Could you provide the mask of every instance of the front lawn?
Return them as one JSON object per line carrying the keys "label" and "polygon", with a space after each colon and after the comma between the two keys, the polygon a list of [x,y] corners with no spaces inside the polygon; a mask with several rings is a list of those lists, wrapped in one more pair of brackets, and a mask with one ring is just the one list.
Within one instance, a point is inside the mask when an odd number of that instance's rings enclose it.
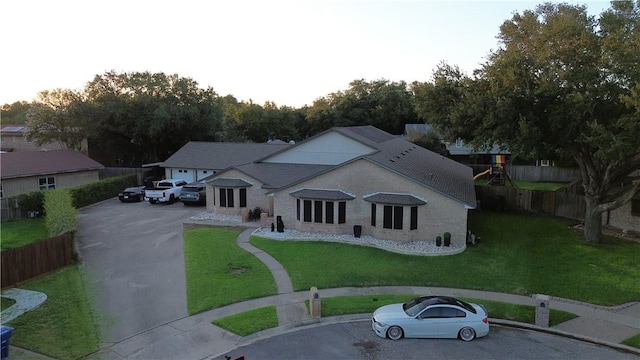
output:
{"label": "front lawn", "polygon": [[539,293],[605,305],[615,305],[637,300],[640,296],[640,267],[636,266],[640,254],[640,243],[614,239],[612,245],[595,245],[586,243],[582,238],[582,233],[569,227],[570,222],[559,218],[516,213],[472,212],[469,220],[470,228],[482,238],[480,244],[458,255],[436,257],[403,255],[373,248],[337,243],[283,241],[252,237],[251,244],[267,252],[283,265],[291,277],[295,290],[307,290],[311,287],[326,288],[406,285],[411,286],[432,286],[483,290],[527,295]]}
{"label": "front lawn", "polygon": [[19,288],[45,293],[48,298],[41,306],[20,316],[6,324],[14,328],[11,339],[11,345],[17,346],[50,356],[57,359],[77,359],[99,350],[99,331],[87,292],[78,265],[72,265],[44,277],[21,284]]}
{"label": "front lawn", "polygon": [[19,247],[36,241],[43,240],[49,237],[44,218],[35,218],[37,219],[15,220],[2,221],[0,224],[0,237],[1,241],[0,245],[2,250]]}
{"label": "front lawn", "polygon": [[185,231],[183,235],[187,282],[187,297],[189,314],[194,314],[214,308],[250,299],[277,294],[275,282],[269,269],[255,256],[237,246],[236,239],[240,232],[222,228],[198,228]]}

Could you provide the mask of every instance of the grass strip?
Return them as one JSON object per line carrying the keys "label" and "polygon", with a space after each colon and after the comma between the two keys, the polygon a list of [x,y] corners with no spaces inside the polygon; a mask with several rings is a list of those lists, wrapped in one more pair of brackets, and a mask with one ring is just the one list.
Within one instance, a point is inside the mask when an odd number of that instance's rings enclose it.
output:
{"label": "grass strip", "polygon": [[11,345],[28,349],[58,359],[77,359],[99,350],[99,333],[97,325],[78,265],[72,265],[39,279],[20,284],[20,288],[45,293],[48,298],[41,306],[18,317],[7,324],[15,329],[12,334]]}
{"label": "grass strip", "polygon": [[191,315],[214,308],[250,299],[273,295],[277,292],[275,281],[269,269],[254,255],[240,248],[236,242],[239,231],[223,228],[198,228],[185,231],[183,235],[186,269],[188,310]]}
{"label": "grass strip", "polygon": [[245,336],[264,330],[278,326],[278,320],[275,306],[267,306],[236,314],[215,320],[211,323],[213,324],[237,334],[241,336]]}

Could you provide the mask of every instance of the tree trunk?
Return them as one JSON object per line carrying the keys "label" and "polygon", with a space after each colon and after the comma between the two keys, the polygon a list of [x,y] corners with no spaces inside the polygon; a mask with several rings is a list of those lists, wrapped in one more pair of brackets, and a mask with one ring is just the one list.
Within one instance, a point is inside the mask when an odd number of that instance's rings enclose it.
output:
{"label": "tree trunk", "polygon": [[586,207],[584,223],[584,237],[587,242],[600,244],[605,243],[605,239],[602,232],[602,212],[599,211],[598,206],[599,204],[597,200],[588,196],[585,196],[586,203]]}

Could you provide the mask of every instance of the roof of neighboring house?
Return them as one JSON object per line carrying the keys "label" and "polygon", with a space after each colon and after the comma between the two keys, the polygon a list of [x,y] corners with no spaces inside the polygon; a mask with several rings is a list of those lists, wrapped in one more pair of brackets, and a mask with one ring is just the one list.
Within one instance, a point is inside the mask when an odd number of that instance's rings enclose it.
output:
{"label": "roof of neighboring house", "polygon": [[[511,153],[497,145],[493,145],[491,149],[485,150],[479,150],[467,145],[463,141],[453,142],[441,140],[446,146],[446,148],[451,155],[460,155],[483,154],[497,155],[500,154],[509,154]],[[405,136],[410,142],[431,133],[442,139],[442,135],[432,126],[428,124],[405,124]]]}
{"label": "roof of neighboring house", "polygon": [[201,142],[195,142],[191,141],[185,145],[160,165],[164,168],[171,168],[204,169],[221,170],[233,166],[249,163],[282,149],[291,146],[286,144],[250,143]]}
{"label": "roof of neighboring house", "polygon": [[0,134],[4,136],[20,136],[20,137],[24,136],[24,133],[26,129],[26,126],[21,124],[8,124],[6,125],[0,125]]}
{"label": "roof of neighboring house", "polygon": [[102,169],[104,166],[92,159],[78,152],[68,149],[61,149],[57,150],[35,151],[25,151],[4,153],[0,154],[0,177],[4,179],[63,173],[94,170]]}

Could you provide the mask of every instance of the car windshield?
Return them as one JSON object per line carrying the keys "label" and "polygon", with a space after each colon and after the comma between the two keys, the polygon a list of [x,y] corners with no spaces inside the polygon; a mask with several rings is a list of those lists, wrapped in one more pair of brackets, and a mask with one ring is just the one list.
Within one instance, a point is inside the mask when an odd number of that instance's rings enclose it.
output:
{"label": "car windshield", "polygon": [[412,317],[415,316],[423,310],[429,305],[435,304],[438,300],[435,298],[417,298],[403,304],[403,309],[407,315]]}

